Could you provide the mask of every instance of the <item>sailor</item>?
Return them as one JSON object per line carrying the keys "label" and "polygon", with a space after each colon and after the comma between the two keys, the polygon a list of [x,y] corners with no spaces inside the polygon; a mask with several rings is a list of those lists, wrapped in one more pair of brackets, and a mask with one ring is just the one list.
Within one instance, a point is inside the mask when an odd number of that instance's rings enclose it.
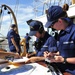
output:
{"label": "sailor", "polygon": [[[56,40],[54,39],[55,38],[48,34],[48,32],[44,30],[44,28],[42,22],[36,20],[33,20],[32,22],[30,22],[29,27],[30,27],[30,33],[29,34],[30,36],[35,36],[36,37],[36,42],[35,42],[35,56],[30,58],[30,62],[42,61],[41,60],[44,60],[44,56],[43,56],[44,51],[49,50],[48,48],[50,48],[50,51],[54,50],[53,51],[56,50],[56,46],[58,45],[56,44]],[[32,54],[29,54],[32,55]],[[48,46],[48,45],[50,45]],[[46,41],[47,41],[47,42]],[[50,47],[51,47],[51,48]]]}
{"label": "sailor", "polygon": [[26,51],[28,54],[29,46],[29,42],[31,38],[27,32],[25,37],[24,37],[26,40]]}
{"label": "sailor", "polygon": [[20,55],[21,51],[20,42],[20,37],[18,33],[16,31],[17,29],[15,24],[13,24],[12,23],[11,28],[7,35],[8,42],[10,51],[15,53],[19,53]]}
{"label": "sailor", "polygon": [[[59,6],[52,6],[48,9],[47,16],[47,22],[45,26],[45,27],[49,28],[53,28],[57,30],[60,30],[59,37],[58,35],[59,42],[58,51],[57,55],[56,53],[51,54],[47,53],[44,53],[45,58],[46,57],[49,57],[50,59],[50,62],[53,63],[53,61],[62,72],[68,72],[72,74],[73,75],[75,75],[75,25],[71,20],[68,16],[67,18],[67,14],[65,9]],[[54,59],[53,57],[52,59],[50,55],[54,56]],[[68,8],[68,5],[67,6]]]}

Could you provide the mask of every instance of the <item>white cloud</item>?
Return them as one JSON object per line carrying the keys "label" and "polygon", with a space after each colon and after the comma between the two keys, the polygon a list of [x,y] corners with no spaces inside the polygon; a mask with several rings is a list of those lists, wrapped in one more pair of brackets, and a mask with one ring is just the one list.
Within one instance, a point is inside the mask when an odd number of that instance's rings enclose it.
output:
{"label": "white cloud", "polygon": [[8,21],[10,18],[10,16],[6,15],[3,16],[3,21]]}
{"label": "white cloud", "polygon": [[[31,6],[19,5],[16,17],[18,25],[19,31],[21,36],[24,35],[25,35],[25,33],[29,32],[29,29],[27,24],[26,21],[30,19],[34,18],[34,16],[33,7]],[[5,13],[4,17],[3,18],[2,27],[1,32],[6,35],[6,34],[9,29],[10,21],[11,23],[10,15],[9,15]],[[12,9],[14,12],[14,5],[9,5]],[[5,29],[6,27],[7,25],[7,29]],[[5,25],[6,25],[6,26],[5,27]],[[6,33],[5,34],[5,32],[6,32]],[[24,34],[23,35],[23,33],[24,33]]]}
{"label": "white cloud", "polygon": [[19,34],[22,34],[22,36],[25,36],[28,31],[29,34],[29,29],[25,28],[20,28]]}

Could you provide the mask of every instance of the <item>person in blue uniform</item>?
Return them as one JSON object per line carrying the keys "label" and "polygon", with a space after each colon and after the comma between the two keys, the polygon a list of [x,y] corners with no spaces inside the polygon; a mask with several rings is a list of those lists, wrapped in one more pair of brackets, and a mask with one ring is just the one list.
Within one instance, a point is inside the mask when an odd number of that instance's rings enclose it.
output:
{"label": "person in blue uniform", "polygon": [[27,32],[25,37],[24,37],[26,40],[26,51],[28,54],[29,46],[29,41],[31,38]]}
{"label": "person in blue uniform", "polygon": [[10,51],[15,53],[19,53],[20,55],[21,51],[20,42],[20,37],[18,33],[17,35],[17,31],[16,33],[17,29],[15,24],[12,24],[11,27],[10,31],[7,33],[7,37],[9,46]]}
{"label": "person in blue uniform", "polygon": [[[44,56],[47,58],[50,58],[50,62],[53,63],[55,63],[62,73],[63,72],[68,72],[73,75],[75,75],[75,25],[71,20],[68,16],[67,18],[67,14],[65,9],[59,6],[52,6],[48,9],[47,14],[47,22],[45,26],[45,27],[50,28],[50,27],[56,29],[56,30],[60,30],[60,32],[58,36],[59,43],[58,48],[58,53],[48,53],[44,52]],[[52,58],[50,57],[54,56],[54,58]],[[68,4],[67,7],[68,9]]]}
{"label": "person in blue uniform", "polygon": [[[41,61],[44,60],[44,56],[43,55],[44,51],[50,50],[48,49],[48,45],[49,46],[52,48],[50,49],[52,52],[52,50],[55,51],[56,49],[57,44],[56,43],[56,39],[55,41],[54,37],[51,36],[51,34],[50,36],[46,30],[45,32],[42,22],[36,20],[32,20],[34,21],[30,22],[29,27],[30,27],[30,31],[29,35],[31,36],[35,36],[36,38],[35,45],[34,43],[35,49],[35,56],[30,58],[29,59],[30,63],[31,62]],[[47,44],[46,42],[47,40]]]}

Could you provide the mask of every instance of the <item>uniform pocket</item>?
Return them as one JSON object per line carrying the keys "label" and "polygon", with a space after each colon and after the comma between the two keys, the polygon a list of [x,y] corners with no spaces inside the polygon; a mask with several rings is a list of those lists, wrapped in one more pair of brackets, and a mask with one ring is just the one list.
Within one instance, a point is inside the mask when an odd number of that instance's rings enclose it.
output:
{"label": "uniform pocket", "polygon": [[70,42],[66,41],[68,42],[63,42],[62,48],[63,52],[62,50],[61,54],[66,57],[71,57],[75,56],[75,46],[73,41],[68,41]]}
{"label": "uniform pocket", "polygon": [[65,41],[67,42],[63,42],[63,49],[69,49],[67,50],[71,49],[74,49],[75,47],[75,45],[73,41]]}

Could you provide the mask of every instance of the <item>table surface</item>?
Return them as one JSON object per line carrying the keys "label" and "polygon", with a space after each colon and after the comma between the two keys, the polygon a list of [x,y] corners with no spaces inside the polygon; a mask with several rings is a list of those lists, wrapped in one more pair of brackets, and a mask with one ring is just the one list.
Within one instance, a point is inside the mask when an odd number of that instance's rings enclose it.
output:
{"label": "table surface", "polygon": [[[25,65],[24,61],[23,63],[11,64],[17,67],[19,67],[23,65]],[[43,62],[36,62],[39,64],[45,67],[47,67],[47,65]],[[66,72],[64,73],[62,74],[64,75],[73,75],[71,74]],[[8,63],[9,66],[11,63]]]}
{"label": "table surface", "polygon": [[[38,64],[43,65],[41,66],[47,67],[47,65],[46,64],[42,62],[38,62]],[[72,74],[65,72],[64,71],[63,75],[72,75]]]}

